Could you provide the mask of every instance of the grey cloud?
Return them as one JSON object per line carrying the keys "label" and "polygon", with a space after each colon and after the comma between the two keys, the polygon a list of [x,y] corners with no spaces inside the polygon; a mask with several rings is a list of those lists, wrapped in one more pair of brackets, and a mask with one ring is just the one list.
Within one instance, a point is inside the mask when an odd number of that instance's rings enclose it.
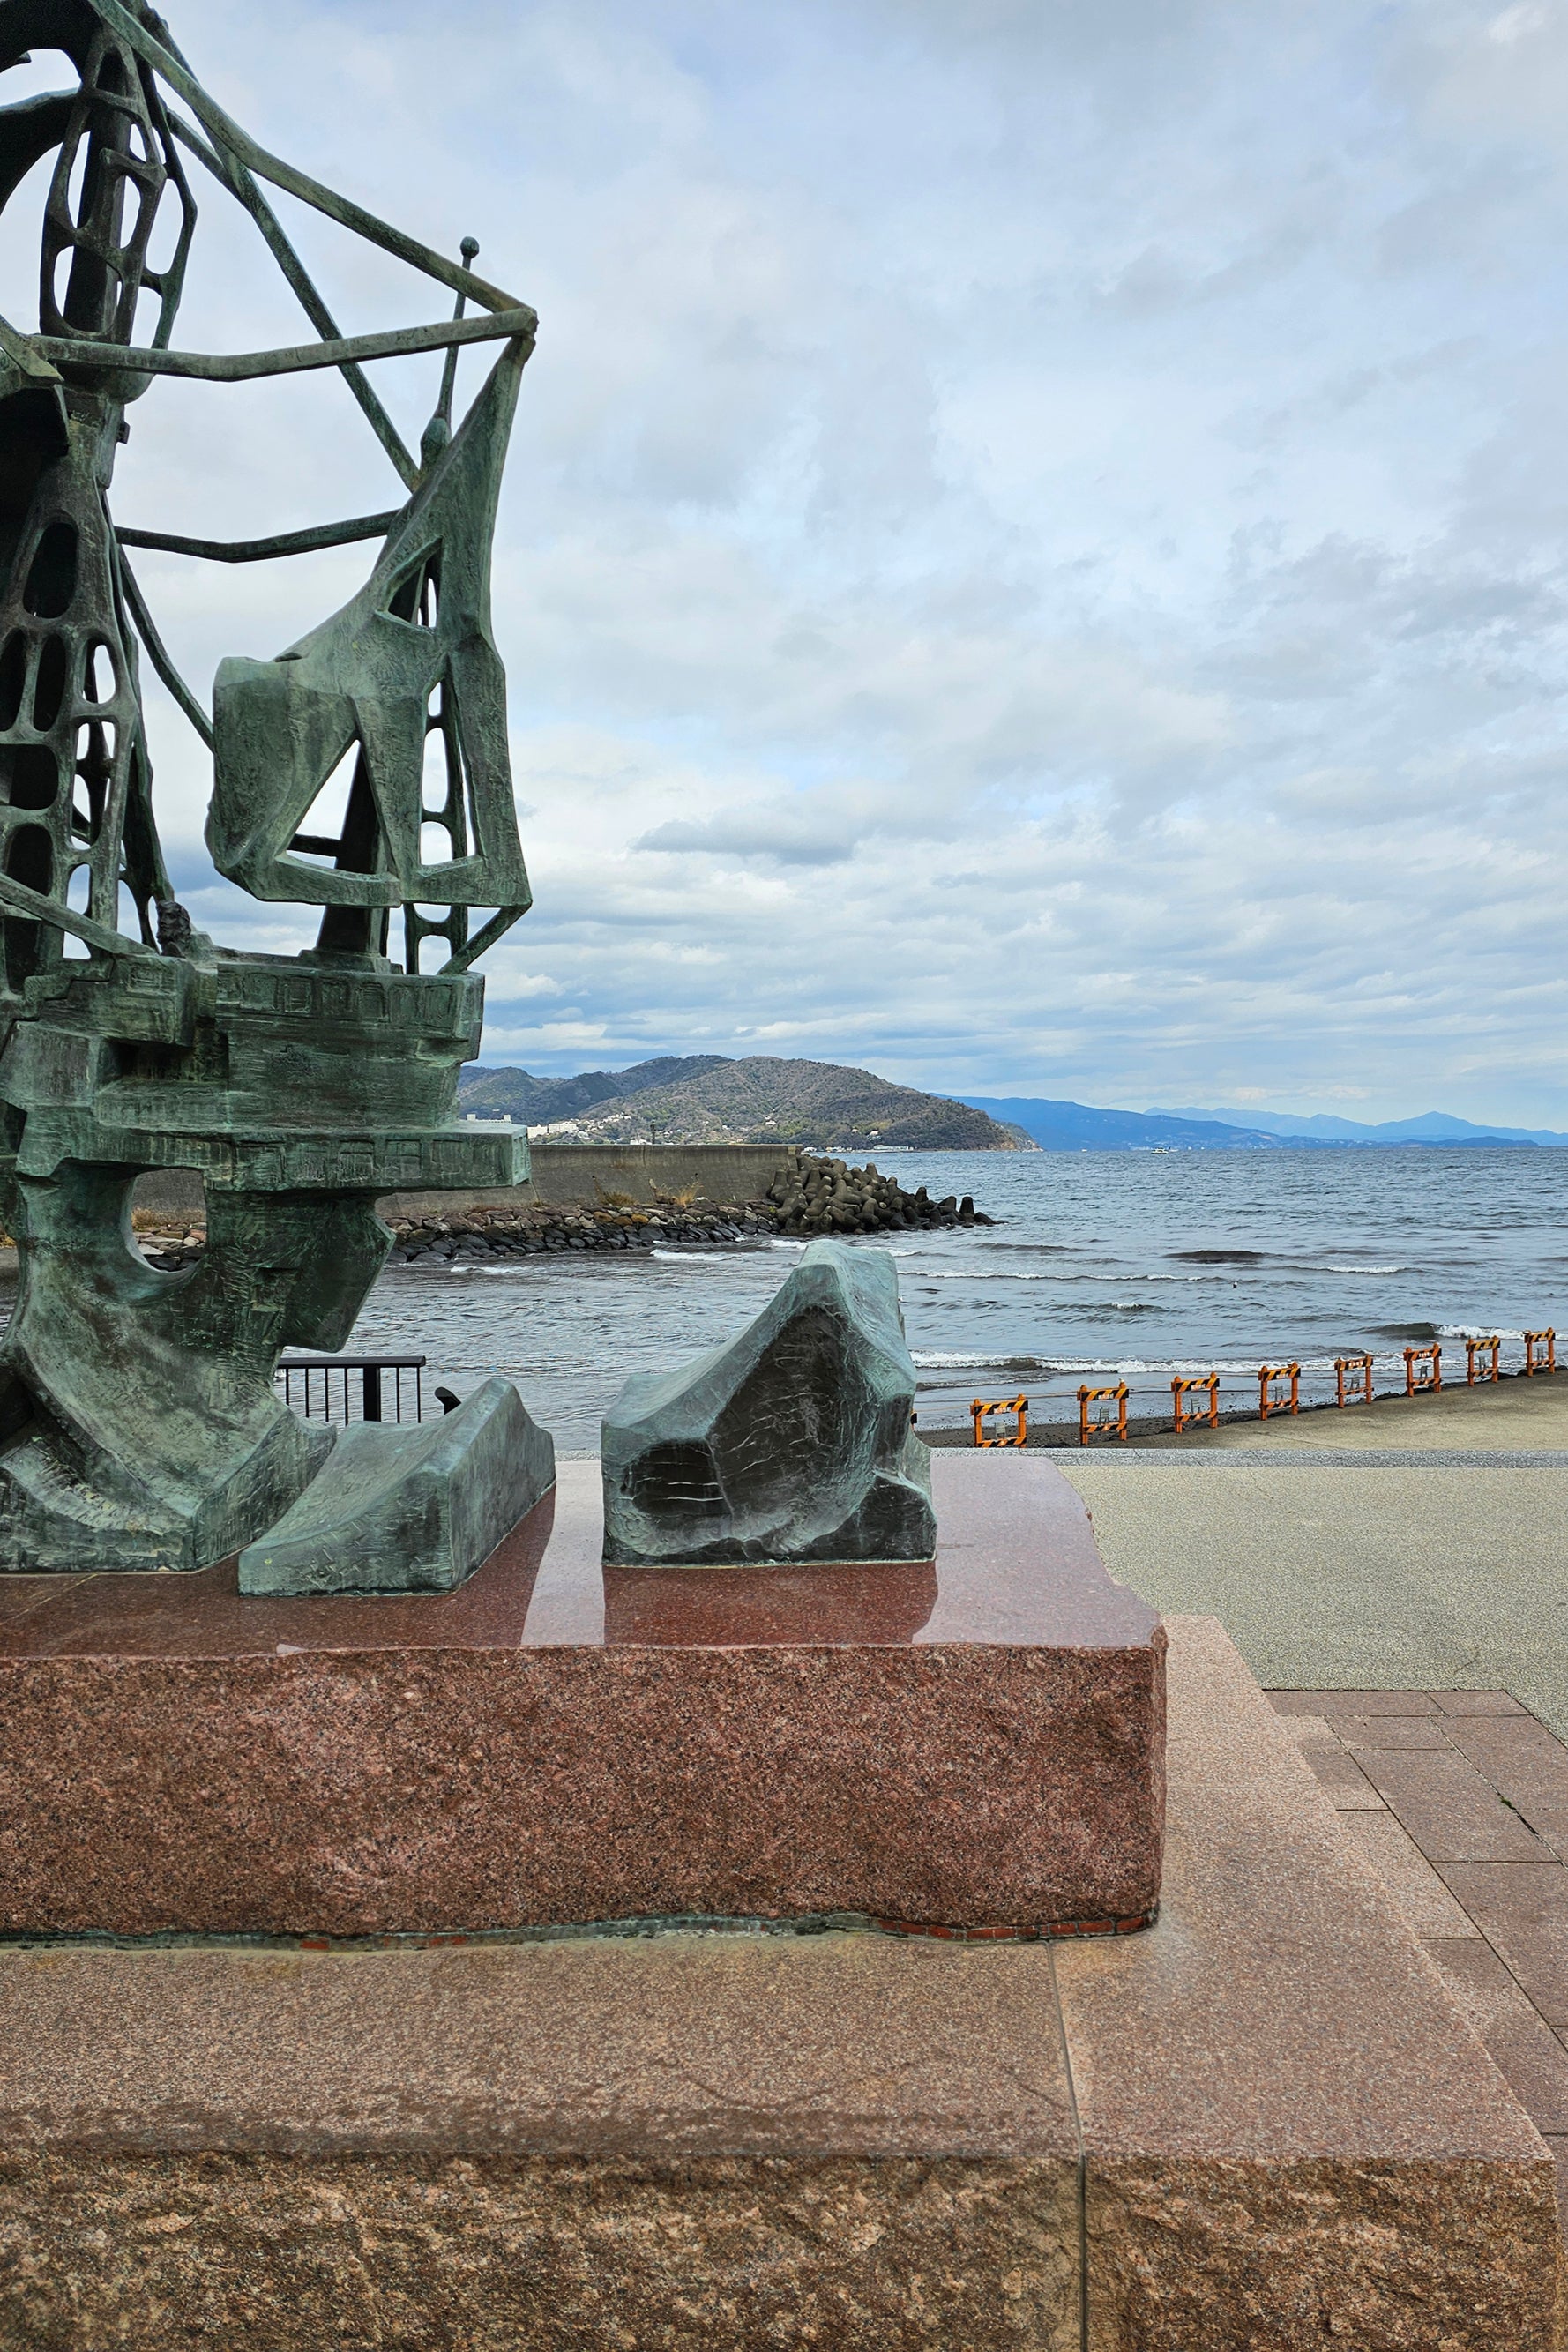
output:
{"label": "grey cloud", "polygon": [[671,820],[637,837],[631,845],[635,850],[772,860],[787,865],[820,866],[844,863],[855,853],[853,839],[786,820],[737,816],[716,818],[701,824]]}
{"label": "grey cloud", "polygon": [[1157,246],[1148,247],[1122,268],[1106,288],[1101,298],[1107,309],[1135,318],[1154,318],[1168,313],[1184,317],[1205,307],[1256,293],[1289,273],[1329,236],[1320,200],[1310,214],[1282,219],[1267,241],[1248,240],[1241,252],[1215,266],[1190,263]]}
{"label": "grey cloud", "polygon": [[[1568,1077],[1564,992],[1529,943],[1553,937],[1565,875],[1563,337],[1552,306],[1568,203],[1551,27],[1466,0],[1260,11],[1232,1],[816,1],[769,12],[699,0],[451,0],[437,23],[410,5],[280,0],[263,45],[241,0],[212,0],[181,32],[199,70],[258,136],[449,248],[471,228],[492,273],[541,308],[501,520],[495,593],[536,907],[491,971],[491,1044],[547,1067],[679,1047],[824,1052],[935,1086],[1204,1101],[1255,1082],[1332,1090],[1352,1071],[1373,1117],[1426,1104],[1539,1124]],[[313,377],[235,394],[160,384],[135,410],[115,496],[125,519],[233,534],[387,504],[395,487],[340,384]],[[275,651],[350,593],[363,552],[221,575],[159,557],[141,568],[176,656],[204,692],[223,653]],[[245,222],[206,192],[181,341],[215,350],[293,337],[297,312]],[[201,750],[156,689],[149,693],[160,804],[197,919],[284,952],[315,926],[212,885],[198,843],[207,779]],[[347,326],[434,315],[446,299],[291,206],[287,216]],[[434,388],[434,367],[376,377],[416,437]],[[0,256],[0,312],[26,315],[33,262]]]}

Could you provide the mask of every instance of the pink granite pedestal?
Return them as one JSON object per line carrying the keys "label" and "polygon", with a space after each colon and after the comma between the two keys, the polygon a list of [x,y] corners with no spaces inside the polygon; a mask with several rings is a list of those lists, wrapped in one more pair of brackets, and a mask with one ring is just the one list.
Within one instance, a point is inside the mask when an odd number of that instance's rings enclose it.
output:
{"label": "pink granite pedestal", "polygon": [[254,1932],[325,1937],[461,1933],[644,1917],[847,1915],[937,1929],[1056,1932],[1142,1927],[1158,1904],[1163,1807],[1164,1633],[1152,1610],[1107,1574],[1080,1501],[1052,1466],[1037,1459],[938,1454],[933,1465],[941,1538],[936,1560],[913,1566],[647,1571],[601,1569],[597,1464],[563,1464],[560,1485],[469,1582],[449,1596],[272,1600],[239,1596],[232,1564],[190,1576],[0,1578],[0,1927],[11,1932]]}
{"label": "pink granite pedestal", "polygon": [[1162,1916],[1147,1935],[1058,1943],[943,1943],[858,1930],[577,1935],[442,1948],[0,1946],[0,2348],[26,2352],[244,2345],[263,2352],[702,2352],[807,2345],[868,2352],[1561,2352],[1563,2276],[1551,2158],[1216,1624],[1189,1618],[1172,1623],[1171,1842]]}

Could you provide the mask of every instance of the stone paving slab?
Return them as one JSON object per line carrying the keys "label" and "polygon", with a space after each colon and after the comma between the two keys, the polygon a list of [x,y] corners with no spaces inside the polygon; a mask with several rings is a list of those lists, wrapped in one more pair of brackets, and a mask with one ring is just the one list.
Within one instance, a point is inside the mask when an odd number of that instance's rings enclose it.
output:
{"label": "stone paving slab", "polygon": [[1552,1861],[1552,1850],[1542,1843],[1482,1773],[1452,1748],[1360,1749],[1363,1770],[1433,1864]]}
{"label": "stone paving slab", "polygon": [[[1385,1889],[1345,1845],[1331,1811],[1221,1627],[1209,1619],[1170,1620],[1170,1803],[1166,1890],[1160,1923],[1148,1937],[1058,1944],[1053,1953],[1085,2152],[1089,2352],[1298,2352],[1333,2342],[1368,2352],[1502,2351],[1537,2324],[1558,2344],[1552,2324],[1508,2303],[1510,2272],[1524,2244],[1479,2198],[1481,2109],[1473,2026],[1415,1938],[1398,1935]],[[1442,1925],[1469,1927],[1458,1904],[1412,1844],[1442,1904]],[[1388,1809],[1340,1817],[1404,1833]],[[1526,2006],[1511,2021],[1517,2035],[1543,2030]]]}
{"label": "stone paving slab", "polygon": [[1540,1722],[1521,1712],[1511,1717],[1476,1717],[1447,1723],[1445,1728],[1459,1751],[1484,1773],[1503,1798],[1560,1853],[1568,1853],[1568,1749]]}
{"label": "stone paving slab", "polygon": [[1339,1718],[1339,1738],[1354,1753],[1440,1749],[1447,1746],[1449,1719],[1435,1712],[1429,1716],[1405,1717],[1382,1713]]}
{"label": "stone paving slab", "polygon": [[1557,1864],[1447,1863],[1443,1867],[1444,1878],[1478,1927],[1498,1951],[1541,2012],[1555,2029],[1568,2029],[1568,1876]]}
{"label": "stone paving slab", "polygon": [[1382,1875],[1388,1891],[1439,1969],[1466,2017],[1558,2158],[1560,2203],[1568,2227],[1568,1747],[1505,1691],[1343,1692],[1296,1690],[1268,1694],[1358,1851]]}
{"label": "stone paving slab", "polygon": [[1342,1823],[1348,1842],[1384,1885],[1414,1933],[1421,1937],[1474,1934],[1474,1927],[1458,1900],[1392,1813],[1359,1808],[1344,1813]]}

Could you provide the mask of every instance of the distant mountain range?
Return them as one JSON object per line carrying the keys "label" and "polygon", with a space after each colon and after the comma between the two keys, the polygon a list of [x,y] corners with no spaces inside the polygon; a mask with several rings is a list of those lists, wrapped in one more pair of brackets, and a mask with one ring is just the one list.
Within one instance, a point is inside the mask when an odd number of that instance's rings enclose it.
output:
{"label": "distant mountain range", "polygon": [[1474,1124],[1444,1113],[1371,1125],[1334,1116],[1180,1108],[1138,1113],[1039,1097],[939,1097],[893,1084],[865,1070],[809,1060],[697,1055],[657,1057],[619,1072],[594,1071],[552,1079],[513,1067],[468,1066],[460,1073],[458,1097],[463,1113],[505,1117],[534,1129],[560,1128],[563,1140],[615,1143],[788,1142],[834,1151],[873,1155],[877,1149],[1089,1150],[1342,1149],[1359,1146],[1528,1148],[1568,1146],[1568,1133]]}
{"label": "distant mountain range", "polygon": [[1431,1113],[1414,1119],[1370,1125],[1321,1114],[1305,1118],[1236,1110],[1184,1108],[1143,1113],[1107,1110],[1067,1101],[1026,1097],[970,1097],[963,1098],[998,1120],[1020,1127],[1042,1150],[1054,1150],[1163,1149],[1272,1150],[1308,1147],[1342,1149],[1365,1145],[1527,1147],[1568,1145],[1568,1135],[1544,1130],[1479,1127],[1446,1114]]}
{"label": "distant mountain range", "polygon": [[1042,1150],[1164,1149],[1279,1149],[1281,1139],[1260,1130],[1244,1130],[1208,1118],[1106,1110],[1067,1101],[1024,1097],[964,1097],[968,1102],[997,1120],[1022,1129]]}
{"label": "distant mountain range", "polygon": [[531,1128],[562,1127],[561,1141],[618,1143],[658,1141],[673,1144],[784,1142],[863,1155],[891,1145],[922,1150],[1032,1150],[1031,1140],[969,1105],[892,1084],[864,1070],[806,1060],[697,1055],[658,1057],[621,1072],[591,1072],[566,1078],[542,1078],[520,1068],[467,1067],[459,1076],[458,1102],[461,1112],[506,1117]]}
{"label": "distant mountain range", "polygon": [[1308,1116],[1223,1109],[1181,1109],[1160,1115],[1217,1122],[1233,1128],[1260,1130],[1276,1137],[1299,1140],[1352,1143],[1461,1145],[1471,1143],[1507,1143],[1559,1147],[1568,1143],[1568,1133],[1509,1127],[1479,1126],[1451,1115],[1433,1112],[1411,1119],[1369,1124],[1324,1114]]}

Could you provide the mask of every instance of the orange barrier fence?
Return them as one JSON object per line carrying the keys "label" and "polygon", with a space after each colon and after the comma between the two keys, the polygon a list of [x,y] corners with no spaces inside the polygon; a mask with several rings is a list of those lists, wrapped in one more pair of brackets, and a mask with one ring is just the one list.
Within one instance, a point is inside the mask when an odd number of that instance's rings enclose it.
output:
{"label": "orange barrier fence", "polygon": [[[1219,1422],[1218,1401],[1220,1376],[1216,1373],[1205,1376],[1173,1377],[1171,1381],[1174,1433],[1181,1434],[1190,1425],[1197,1423],[1217,1426]],[[1206,1402],[1195,1404],[1188,1403],[1187,1399],[1201,1393]]]}
{"label": "orange barrier fence", "polygon": [[[1014,1398],[990,1402],[974,1399],[972,1407],[974,1445],[980,1449],[1026,1445],[1028,1397],[1021,1394]],[[1010,1434],[983,1434],[983,1424],[986,1417],[997,1413],[1013,1413],[1016,1417],[1016,1428]]]}
{"label": "orange barrier fence", "polygon": [[[1113,1436],[1123,1443],[1127,1435],[1127,1405],[1130,1391],[1125,1381],[1113,1386],[1095,1388],[1080,1385],[1078,1391],[1080,1427],[1079,1444],[1087,1446],[1094,1436]],[[1117,1408],[1114,1418],[1090,1415],[1090,1405],[1113,1401]]]}
{"label": "orange barrier fence", "polygon": [[[1125,1380],[1110,1386],[1079,1386],[1079,1444],[1086,1446],[1098,1438],[1127,1441],[1129,1405],[1134,1392]],[[1026,1446],[1030,1398],[1022,1394],[1013,1398],[973,1401],[973,1444],[982,1449]],[[1177,1436],[1198,1427],[1219,1427],[1221,1373],[1170,1377],[1172,1423]],[[1299,1361],[1258,1367],[1258,1417],[1264,1421],[1282,1412],[1300,1415],[1302,1370]],[[1369,1350],[1333,1358],[1336,1407],[1371,1403],[1375,1401],[1374,1371],[1380,1360]],[[1439,1392],[1442,1388],[1442,1345],[1435,1343],[1403,1348],[1405,1396]],[[1467,1337],[1467,1384],[1501,1381],[1504,1334]],[[1521,1332],[1525,1356],[1518,1375],[1554,1374],[1557,1370],[1553,1327]],[[991,1415],[1013,1414],[1014,1429],[1003,1434],[986,1433]],[[1308,1366],[1309,1382],[1325,1379],[1326,1365]],[[1152,1400],[1157,1391],[1138,1390]]]}

